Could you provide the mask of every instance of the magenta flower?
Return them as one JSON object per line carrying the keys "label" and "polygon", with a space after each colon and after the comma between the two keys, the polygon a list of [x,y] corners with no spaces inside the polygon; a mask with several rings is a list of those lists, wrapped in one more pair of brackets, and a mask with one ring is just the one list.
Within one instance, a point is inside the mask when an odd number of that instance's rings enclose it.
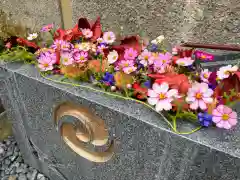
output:
{"label": "magenta flower", "polygon": [[195,53],[196,57],[203,60],[207,60],[212,61],[214,58],[214,56],[208,53],[201,51],[197,50],[199,51],[195,51]]}
{"label": "magenta flower", "polygon": [[65,42],[62,40],[55,40],[52,46],[50,47],[53,49],[61,48],[61,45]]}
{"label": "magenta flower", "polygon": [[40,59],[43,58],[47,58],[51,59],[52,63],[55,64],[57,62],[56,55],[55,53],[50,51],[45,51],[47,52],[42,52],[39,57]]}
{"label": "magenta flower", "polygon": [[127,59],[130,60],[134,60],[137,56],[138,55],[137,51],[132,48],[128,48],[130,49],[126,49],[124,53],[124,57],[127,61]]}
{"label": "magenta flower", "polygon": [[204,83],[196,83],[190,88],[189,88],[186,99],[186,102],[190,104],[190,108],[194,110],[197,110],[199,108],[203,110],[205,110],[207,109],[207,105],[208,103],[212,103],[213,101],[212,94],[213,96],[213,90],[208,88],[208,84]]}
{"label": "magenta flower", "polygon": [[151,52],[149,52],[146,48],[139,56],[138,58],[140,59],[140,63],[146,67],[148,65],[152,65],[154,61],[154,55],[153,57]]}
{"label": "magenta flower", "polygon": [[43,32],[48,32],[52,30],[53,28],[53,24],[50,24],[43,26],[40,31]]}
{"label": "magenta flower", "polygon": [[122,60],[119,64],[119,65],[122,69],[124,73],[129,74],[135,71],[136,71],[137,67],[134,66],[134,61],[132,60]]}
{"label": "magenta flower", "polygon": [[93,32],[89,29],[82,29],[82,31],[83,35],[87,38],[91,38],[93,36]]}
{"label": "magenta flower", "polygon": [[213,116],[212,121],[217,124],[215,125],[220,128],[229,129],[237,124],[237,113],[233,111],[232,110],[232,109],[228,107],[223,105],[218,105],[216,109],[213,110],[212,114]]}
{"label": "magenta flower", "polygon": [[66,65],[71,65],[75,62],[74,61],[72,53],[68,52],[64,52],[62,53],[61,54],[61,62],[62,64],[68,66]]}
{"label": "magenta flower", "polygon": [[79,63],[83,63],[87,61],[88,59],[88,52],[80,51],[82,52],[78,52],[74,53],[73,57],[75,61],[75,62]]}
{"label": "magenta flower", "polygon": [[158,60],[154,60],[153,66],[154,70],[154,72],[160,73],[164,73],[165,72],[165,68],[167,65],[168,64],[163,64],[163,62],[161,60],[157,59]]}
{"label": "magenta flower", "polygon": [[49,57],[47,56],[40,56],[38,59],[38,64],[39,62],[38,66],[40,69],[40,71],[46,71],[53,70],[53,64],[57,61],[55,61]]}

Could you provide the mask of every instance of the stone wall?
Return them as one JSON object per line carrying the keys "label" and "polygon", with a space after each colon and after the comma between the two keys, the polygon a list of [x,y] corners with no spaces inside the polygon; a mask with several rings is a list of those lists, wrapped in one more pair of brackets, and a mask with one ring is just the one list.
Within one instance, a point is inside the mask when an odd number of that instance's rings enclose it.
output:
{"label": "stone wall", "polygon": [[[91,19],[95,19],[99,14],[102,18],[102,21],[105,29],[110,29],[120,31],[121,27],[123,28],[124,34],[133,34],[138,33],[142,30],[145,31],[148,36],[153,37],[163,34],[172,42],[188,41],[218,43],[240,43],[240,21],[238,17],[240,16],[240,0],[121,0],[107,0],[103,1],[99,0],[69,0],[71,6],[73,11],[73,23],[74,25],[80,16],[85,16]],[[8,12],[15,19],[23,20],[23,23],[29,24],[29,20],[39,25],[50,23],[54,21],[58,24],[61,23],[61,19],[59,5],[59,1],[41,0],[2,0],[0,3],[0,8]]]}

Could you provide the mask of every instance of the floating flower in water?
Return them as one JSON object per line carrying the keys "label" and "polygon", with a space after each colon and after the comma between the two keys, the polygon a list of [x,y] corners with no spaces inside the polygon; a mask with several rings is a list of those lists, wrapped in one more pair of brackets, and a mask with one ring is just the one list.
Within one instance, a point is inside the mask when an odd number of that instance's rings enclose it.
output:
{"label": "floating flower in water", "polygon": [[82,29],[82,31],[83,35],[87,38],[91,38],[93,36],[93,32],[89,29]]}
{"label": "floating flower in water", "polygon": [[200,75],[200,79],[204,82],[208,83],[208,80],[211,74],[211,73],[208,69],[204,69],[201,73]]}
{"label": "floating flower in water", "polygon": [[38,36],[38,34],[36,33],[31,33],[33,34],[28,34],[30,35],[26,38],[29,40],[33,40],[37,38]]}
{"label": "floating flower in water", "polygon": [[53,24],[50,24],[43,26],[40,31],[43,32],[48,32],[52,30],[53,28]]}
{"label": "floating flower in water", "polygon": [[176,97],[178,93],[179,92],[175,89],[173,89],[169,90],[169,86],[167,83],[163,83],[160,85],[156,83],[154,83],[152,89],[148,89],[148,94],[149,98],[148,99],[148,103],[151,105],[156,105],[156,111],[158,111],[158,112],[163,110],[167,110],[167,111],[172,109],[172,105],[171,103],[174,99],[174,97]]}
{"label": "floating flower in water", "polygon": [[109,65],[110,64],[112,64],[116,62],[118,58],[118,54],[117,51],[114,50],[110,52],[107,57]]}
{"label": "floating flower in water", "polygon": [[181,66],[189,66],[193,64],[194,60],[191,59],[191,57],[183,57],[185,58],[181,58],[176,61],[176,65],[177,64]]}
{"label": "floating flower in water", "polygon": [[106,42],[108,44],[112,44],[116,39],[116,37],[114,33],[110,31],[108,32],[104,32],[103,37],[104,42]]}
{"label": "floating flower in water", "polygon": [[195,54],[197,58],[204,60],[208,60],[212,61],[214,58],[214,56],[208,53],[207,53],[200,51],[195,51]]}
{"label": "floating flower in water", "polygon": [[220,71],[217,71],[217,75],[218,79],[222,80],[223,79],[228,78],[231,74],[232,73],[238,71],[238,66],[227,65],[227,66],[222,67],[218,70]]}
{"label": "floating flower in water", "polygon": [[212,115],[211,115],[206,112],[202,113],[198,113],[198,119],[200,124],[204,127],[208,127],[212,125]]}
{"label": "floating flower in water", "polygon": [[208,88],[208,84],[204,83],[196,83],[190,88],[189,88],[186,99],[187,103],[189,103],[191,109],[196,110],[199,108],[203,110],[206,110],[207,108],[207,104],[213,102],[213,98],[211,97],[213,94],[213,90]]}
{"label": "floating flower in water", "polygon": [[108,86],[113,86],[115,82],[114,77],[114,75],[108,72],[106,72],[101,81],[103,83]]}
{"label": "floating flower in water", "polygon": [[87,42],[82,42],[84,43],[75,44],[75,48],[83,51],[89,51],[91,48],[91,44]]}
{"label": "floating flower in water", "polygon": [[165,38],[162,34],[161,36],[159,36],[155,39],[150,42],[153,44],[157,44],[155,45],[160,44],[162,43],[162,42]]}
{"label": "floating flower in water", "polygon": [[217,124],[215,125],[220,128],[229,129],[237,124],[237,113],[232,110],[232,109],[228,107],[223,105],[218,105],[216,109],[214,109],[212,113],[213,117],[213,122]]}
{"label": "floating flower in water", "polygon": [[55,61],[49,57],[45,56],[40,56],[38,59],[38,64],[39,62],[38,67],[39,67],[41,71],[46,71],[53,70],[53,64],[57,61]]}
{"label": "floating flower in water", "polygon": [[74,59],[73,58],[72,53],[68,52],[65,52],[61,53],[61,62],[62,64],[67,66],[68,65],[72,65],[74,63]]}
{"label": "floating flower in water", "polygon": [[136,50],[132,49],[134,48],[128,48],[130,49],[126,49],[124,53],[124,58],[127,60],[134,60],[137,56],[138,55]]}
{"label": "floating flower in water", "polygon": [[79,63],[83,63],[87,61],[88,59],[88,52],[81,51],[79,52],[75,52],[73,55],[73,59],[74,57],[75,62]]}
{"label": "floating flower in water", "polygon": [[124,73],[129,74],[135,71],[136,71],[137,67],[134,66],[134,61],[132,60],[122,60],[119,64],[119,65],[122,69]]}
{"label": "floating flower in water", "polygon": [[146,48],[138,57],[140,61],[140,63],[144,65],[146,67],[148,65],[152,65],[154,61],[154,57],[153,57],[151,52],[149,52]]}

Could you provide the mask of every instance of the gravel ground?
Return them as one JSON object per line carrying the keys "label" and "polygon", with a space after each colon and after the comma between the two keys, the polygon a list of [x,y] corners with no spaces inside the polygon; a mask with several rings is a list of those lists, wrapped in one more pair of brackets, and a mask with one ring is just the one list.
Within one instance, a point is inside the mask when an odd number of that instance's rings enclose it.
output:
{"label": "gravel ground", "polygon": [[31,167],[24,163],[24,162],[19,149],[15,140],[14,141],[14,137],[11,136],[6,139],[5,140],[0,142],[0,179],[3,180],[49,180],[47,177],[40,173],[35,169]]}

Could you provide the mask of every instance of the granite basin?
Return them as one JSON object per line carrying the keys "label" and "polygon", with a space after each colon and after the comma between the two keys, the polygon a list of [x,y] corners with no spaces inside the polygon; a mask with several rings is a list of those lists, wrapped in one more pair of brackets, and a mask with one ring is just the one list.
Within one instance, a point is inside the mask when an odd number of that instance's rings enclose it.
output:
{"label": "granite basin", "polygon": [[[239,169],[240,165],[240,125],[229,131],[221,130],[213,128],[203,129],[189,135],[178,135],[171,131],[163,119],[160,115],[138,103],[109,97],[99,92],[92,91],[78,87],[74,87],[52,82],[41,77],[36,69],[32,66],[19,63],[12,63],[10,64],[2,64],[0,70],[0,97],[8,115],[13,120],[13,132],[23,154],[25,161],[45,174],[52,180],[68,179],[69,180],[77,180],[81,179],[86,180],[129,180],[133,179],[140,180],[226,180],[236,180],[240,179]],[[100,118],[104,121],[105,127],[108,133],[108,139],[113,140],[113,156],[103,162],[96,162],[81,155],[72,149],[66,142],[59,129],[54,121],[56,107],[62,102],[70,102],[80,107],[87,109],[93,115]],[[189,130],[194,127],[188,122],[182,122],[180,128],[185,131]],[[93,147],[89,147],[92,151],[97,150]],[[103,147],[102,152],[106,151]]]}

